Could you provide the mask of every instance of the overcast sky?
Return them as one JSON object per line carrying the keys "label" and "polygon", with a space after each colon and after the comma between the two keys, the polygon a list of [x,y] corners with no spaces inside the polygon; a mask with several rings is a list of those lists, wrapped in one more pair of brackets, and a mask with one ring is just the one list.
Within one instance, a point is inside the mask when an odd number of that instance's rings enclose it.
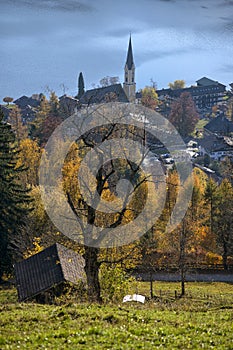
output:
{"label": "overcast sky", "polygon": [[136,67],[136,80],[138,89],[150,84],[150,78],[157,82],[158,88],[167,87],[168,83],[177,79],[184,79],[187,85],[195,84],[196,80],[204,76],[217,80],[227,85],[233,81],[233,1],[229,0],[103,0],[88,0],[84,1],[72,0],[0,0],[1,7],[0,18],[0,58],[1,70],[0,103],[4,96],[19,97],[24,94],[29,95],[33,93],[44,92],[47,86],[61,95],[63,91],[62,85],[66,87],[66,94],[75,95],[77,91],[77,77],[80,71],[83,72],[86,89],[92,88],[92,84],[98,84],[100,79],[105,76],[118,76],[123,83],[123,70],[126,58],[129,35],[131,31],[133,45],[134,59]]}

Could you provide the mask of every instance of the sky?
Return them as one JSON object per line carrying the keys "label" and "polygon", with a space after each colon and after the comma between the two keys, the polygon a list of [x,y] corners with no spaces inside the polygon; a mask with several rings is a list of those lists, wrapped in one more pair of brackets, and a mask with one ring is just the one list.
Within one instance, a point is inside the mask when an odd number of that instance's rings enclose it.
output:
{"label": "sky", "polygon": [[0,16],[0,63],[1,67],[0,82],[0,104],[4,96],[10,96],[16,99],[24,94],[30,96],[34,93],[47,92],[53,90],[59,96],[64,93],[74,96],[77,92],[77,80],[80,70],[84,74],[85,88],[89,89],[99,84],[99,80],[105,76],[119,76],[122,83],[130,32],[131,32],[136,74],[137,90],[151,84],[151,79],[157,83],[158,88],[166,88],[169,82],[179,79],[184,79],[187,86],[194,85],[197,80],[205,76],[227,85],[233,81],[233,0],[119,0],[115,1],[109,0],[0,0],[1,9]]}

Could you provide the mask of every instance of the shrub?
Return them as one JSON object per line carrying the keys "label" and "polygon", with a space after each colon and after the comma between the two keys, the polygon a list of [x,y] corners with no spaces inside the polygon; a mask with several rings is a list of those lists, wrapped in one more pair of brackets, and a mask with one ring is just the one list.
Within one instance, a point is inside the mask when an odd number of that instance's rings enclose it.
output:
{"label": "shrub", "polygon": [[127,272],[118,264],[113,264],[109,265],[105,264],[102,264],[100,271],[101,296],[104,302],[117,302],[122,301],[123,297],[127,294],[131,294],[135,293],[137,282],[132,276],[128,276]]}

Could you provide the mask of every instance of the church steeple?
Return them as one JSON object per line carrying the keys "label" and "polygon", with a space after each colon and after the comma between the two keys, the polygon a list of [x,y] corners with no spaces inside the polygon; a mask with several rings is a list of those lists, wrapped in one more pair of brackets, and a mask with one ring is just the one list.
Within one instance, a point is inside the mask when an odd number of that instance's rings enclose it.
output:
{"label": "church steeple", "polygon": [[130,36],[128,48],[127,59],[126,64],[129,70],[131,70],[133,65],[133,56],[132,47],[131,38],[131,34]]}
{"label": "church steeple", "polygon": [[135,73],[135,67],[133,59],[133,52],[132,48],[131,35],[130,36],[129,43],[128,47],[127,58],[124,71],[125,73],[125,77],[123,87],[126,94],[130,102],[134,102],[135,101],[136,93]]}

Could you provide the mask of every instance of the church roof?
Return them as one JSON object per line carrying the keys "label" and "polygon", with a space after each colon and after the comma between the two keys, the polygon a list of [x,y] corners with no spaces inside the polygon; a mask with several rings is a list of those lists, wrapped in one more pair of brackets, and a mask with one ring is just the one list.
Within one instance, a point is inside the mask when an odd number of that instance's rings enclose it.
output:
{"label": "church roof", "polygon": [[126,64],[129,70],[131,70],[134,63],[133,60],[133,56],[132,47],[131,38],[130,36],[129,43],[127,57],[127,59]]}
{"label": "church roof", "polygon": [[86,104],[90,105],[91,104],[109,102],[113,101],[118,102],[129,102],[127,97],[121,85],[122,84],[115,84],[108,86],[94,89],[88,90],[84,93],[80,99],[81,104]]}

